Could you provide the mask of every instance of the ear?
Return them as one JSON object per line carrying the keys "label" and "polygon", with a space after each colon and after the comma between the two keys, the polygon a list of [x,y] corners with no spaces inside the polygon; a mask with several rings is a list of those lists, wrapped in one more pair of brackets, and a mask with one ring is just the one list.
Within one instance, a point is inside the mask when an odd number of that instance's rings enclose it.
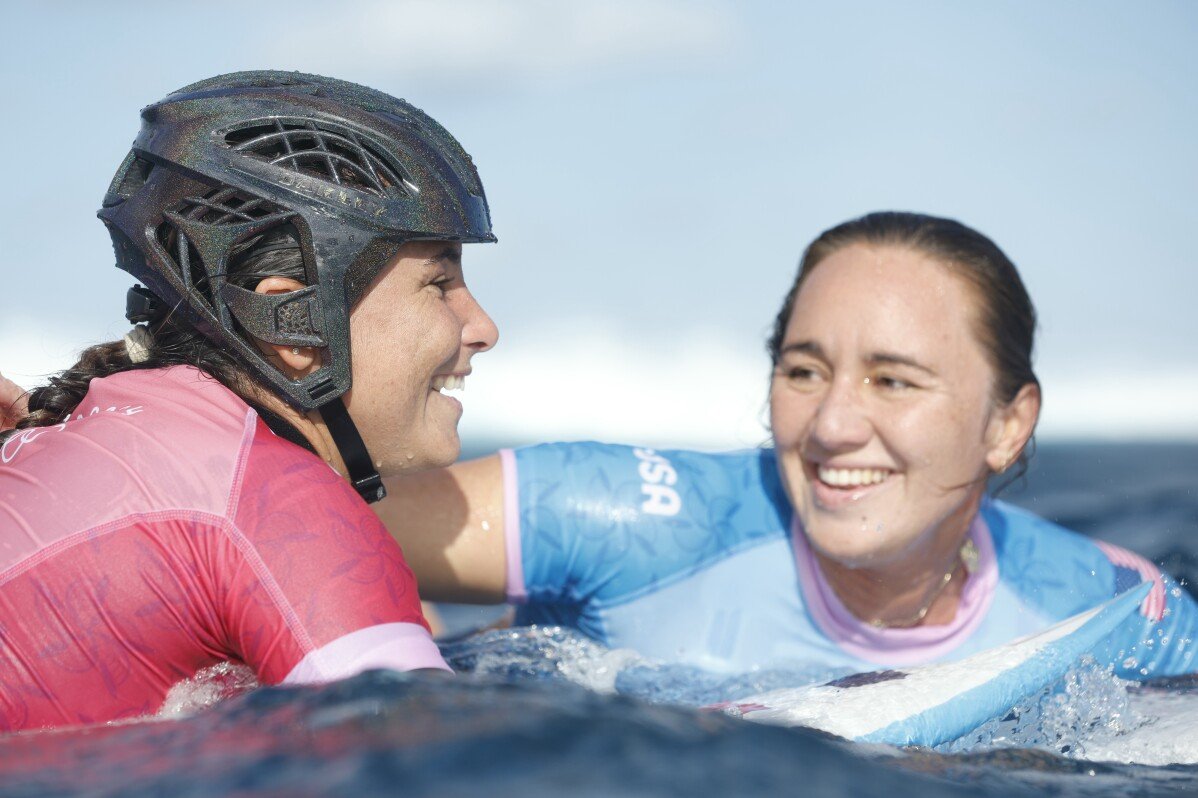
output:
{"label": "ear", "polygon": [[[287,373],[293,378],[299,378],[320,368],[322,362],[319,350],[313,347],[297,347],[269,343],[258,340],[258,346],[264,353],[277,359],[284,366]],[[294,279],[275,275],[264,278],[255,288],[255,293],[266,294],[277,294],[295,291],[307,287]]]}
{"label": "ear", "polygon": [[993,473],[1001,473],[1017,460],[1034,431],[1040,411],[1041,399],[1039,387],[1036,383],[1026,383],[1009,403],[996,409],[987,429],[987,449],[986,462]]}

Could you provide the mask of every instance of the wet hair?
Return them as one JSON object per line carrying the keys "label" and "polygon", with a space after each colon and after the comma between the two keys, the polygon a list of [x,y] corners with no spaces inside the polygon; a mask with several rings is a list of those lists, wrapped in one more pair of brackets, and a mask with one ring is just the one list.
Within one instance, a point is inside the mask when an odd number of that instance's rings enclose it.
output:
{"label": "wet hair", "polygon": [[[824,231],[808,246],[801,259],[797,276],[776,319],[767,347],[774,369],[779,365],[784,336],[799,290],[818,265],[835,252],[855,244],[913,250],[939,261],[972,286],[979,310],[975,333],[995,373],[995,399],[1003,404],[1011,402],[1025,384],[1040,385],[1032,366],[1036,315],[1034,307],[1016,267],[995,243],[979,232],[955,220],[908,212],[875,212],[843,223]],[[1026,471],[1027,454],[1021,451],[1015,479]]]}
{"label": "wet hair", "polygon": [[[270,420],[280,420],[272,413],[267,413],[255,396],[251,370],[232,352],[203,335],[176,307],[149,324],[148,358],[135,362],[131,359],[125,340],[97,344],[83,351],[77,363],[49,380],[47,385],[30,390],[28,401],[28,414],[17,422],[15,429],[0,433],[0,441],[22,429],[54,425],[67,420],[86,395],[91,380],[127,371],[187,365],[200,369],[230,389]],[[226,281],[252,291],[265,277],[280,276],[307,283],[299,241],[294,228],[284,224],[248,240],[233,250],[227,266]],[[196,288],[206,290],[206,275],[196,274]]]}

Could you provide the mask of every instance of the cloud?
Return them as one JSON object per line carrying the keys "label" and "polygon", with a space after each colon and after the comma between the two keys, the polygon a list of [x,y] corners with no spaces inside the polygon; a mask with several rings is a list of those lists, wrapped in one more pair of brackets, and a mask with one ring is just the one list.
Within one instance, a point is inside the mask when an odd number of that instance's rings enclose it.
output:
{"label": "cloud", "polygon": [[763,350],[747,353],[739,350],[713,329],[678,330],[655,340],[633,340],[594,322],[578,326],[587,332],[571,334],[555,329],[522,335],[527,344],[504,340],[495,351],[475,357],[475,374],[468,379],[461,436],[468,444],[472,438],[521,442],[581,439],[718,449],[756,446],[768,438],[762,421],[768,383],[768,361]]}
{"label": "cloud", "polygon": [[[523,329],[520,340],[504,339],[496,350],[476,357],[464,399],[463,440],[468,444],[590,439],[661,446],[687,446],[714,450],[756,446],[769,438],[764,423],[768,362],[762,349],[741,347],[715,329],[676,330],[658,338],[637,339],[613,324],[589,318],[574,334],[557,328]],[[1038,435],[1043,440],[1081,438],[1135,440],[1198,441],[1198,415],[1194,411],[1198,388],[1198,370],[1173,369],[1122,375],[1116,385],[1107,377],[1044,373],[1045,399]],[[11,317],[0,323],[0,371],[28,388],[45,382],[45,376],[74,364],[80,349],[100,339],[96,335],[64,328],[37,331],[47,326]]]}
{"label": "cloud", "polygon": [[1068,375],[1054,376],[1050,373],[1041,377],[1046,391],[1038,435],[1043,438],[1155,439],[1165,441],[1198,441],[1198,369],[1175,368],[1113,375],[1108,368],[1095,368],[1093,376]]}
{"label": "cloud", "polygon": [[[713,329],[678,330],[658,340],[632,340],[613,328],[565,336],[558,330],[544,330],[538,335],[522,334],[523,341],[502,340],[496,351],[479,356],[464,399],[463,439],[522,442],[585,439],[717,449],[752,447],[769,438],[764,423],[768,362],[762,349],[739,347]],[[1108,379],[1048,374],[1044,380],[1046,399],[1038,434],[1042,440],[1082,438],[1177,441],[1198,439],[1198,414],[1194,411],[1198,390],[1198,370],[1162,370],[1139,374],[1112,385]]]}
{"label": "cloud", "polygon": [[409,0],[405,2],[374,2],[339,6],[336,14],[317,14],[310,25],[298,24],[269,42],[254,41],[256,48],[265,46],[264,63],[302,64],[304,69],[339,73],[402,74],[408,79],[437,84],[472,84],[485,88],[521,80],[558,80],[596,71],[618,71],[665,63],[699,65],[728,50],[738,37],[739,21],[729,4],[680,0],[584,0],[578,3],[555,0],[518,0],[500,3],[489,0]]}

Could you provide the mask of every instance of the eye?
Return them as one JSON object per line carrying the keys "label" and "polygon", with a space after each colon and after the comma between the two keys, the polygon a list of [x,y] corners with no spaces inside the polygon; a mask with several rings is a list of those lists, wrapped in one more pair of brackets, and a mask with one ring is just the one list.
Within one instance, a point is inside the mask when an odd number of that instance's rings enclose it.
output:
{"label": "eye", "polygon": [[779,367],[779,374],[791,387],[801,390],[813,389],[823,381],[823,373],[812,365],[791,365]]}
{"label": "eye", "polygon": [[891,375],[879,375],[865,380],[886,391],[893,392],[901,392],[913,389],[917,387],[915,384]]}
{"label": "eye", "polygon": [[447,275],[442,275],[432,280],[429,284],[431,287],[435,287],[443,296],[447,292],[454,281],[453,278]]}

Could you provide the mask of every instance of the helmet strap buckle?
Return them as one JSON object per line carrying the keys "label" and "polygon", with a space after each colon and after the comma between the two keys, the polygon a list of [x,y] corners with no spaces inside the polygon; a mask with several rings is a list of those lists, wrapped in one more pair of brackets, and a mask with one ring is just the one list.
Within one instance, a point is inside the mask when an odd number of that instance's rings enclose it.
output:
{"label": "helmet strap buckle", "polygon": [[338,397],[319,406],[319,411],[345,464],[351,482],[358,493],[368,504],[379,501],[386,496],[386,490],[361,437],[341,398]]}

